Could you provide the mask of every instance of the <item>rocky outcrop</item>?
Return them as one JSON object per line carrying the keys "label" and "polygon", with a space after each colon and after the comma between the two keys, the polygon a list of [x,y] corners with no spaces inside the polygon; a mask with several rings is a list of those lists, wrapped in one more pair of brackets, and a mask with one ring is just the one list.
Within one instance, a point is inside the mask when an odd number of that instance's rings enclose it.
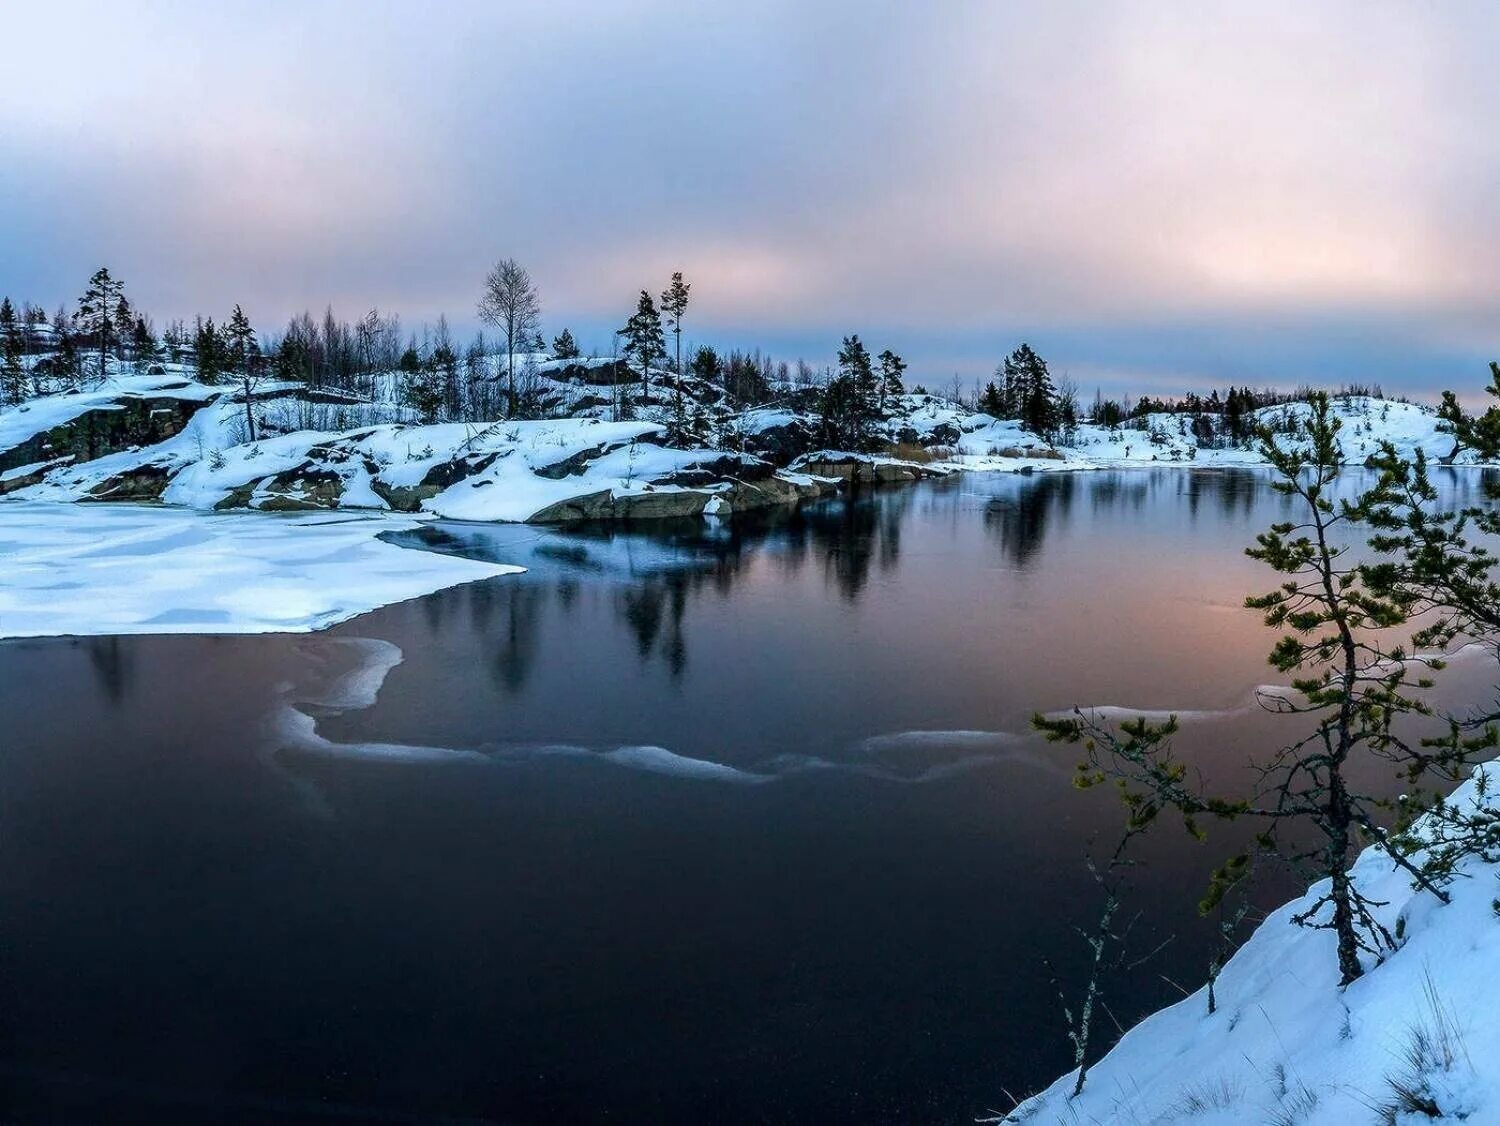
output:
{"label": "rocky outcrop", "polygon": [[467,456],[439,463],[427,471],[416,485],[392,485],[380,477],[380,467],[370,462],[365,463],[370,474],[372,490],[396,512],[419,512],[424,502],[436,496],[452,485],[483,471],[501,457],[510,455],[511,451]]}
{"label": "rocky outcrop", "polygon": [[769,425],[744,435],[744,447],[746,451],[763,458],[779,466],[785,466],[814,449],[818,442],[818,432],[815,426],[808,418],[794,414],[781,423]]}
{"label": "rocky outcrop", "polygon": [[552,505],[534,514],[528,523],[551,524],[593,521],[624,521],[665,520],[699,516],[709,513],[722,516],[788,506],[830,495],[838,490],[831,481],[793,480],[771,474],[756,480],[735,480],[718,484],[710,488],[646,487],[642,491],[618,494],[607,489]]}
{"label": "rocky outcrop", "polygon": [[109,478],[92,488],[84,499],[90,501],[156,501],[160,499],[171,477],[171,471],[165,466],[146,464]]}
{"label": "rocky outcrop", "polygon": [[925,479],[947,476],[951,470],[937,468],[916,462],[874,457],[860,454],[820,451],[806,456],[793,463],[792,469],[815,476],[862,484],[889,485],[908,483]]}
{"label": "rocky outcrop", "polygon": [[298,511],[337,508],[345,490],[345,480],[334,470],[309,462],[302,466],[236,487],[213,507],[217,510],[240,508],[253,508],[265,511]]}
{"label": "rocky outcrop", "polygon": [[640,372],[633,370],[625,360],[580,360],[573,361],[552,361],[541,366],[538,371],[551,379],[559,381],[570,381],[599,386],[613,386],[640,381]]}
{"label": "rocky outcrop", "polygon": [[32,464],[69,458],[77,464],[129,449],[153,445],[176,435],[205,403],[198,399],[153,396],[149,397],[125,397],[108,406],[88,410],[67,422],[44,431],[9,449],[0,452],[0,472]]}
{"label": "rocky outcrop", "polygon": [[891,431],[892,438],[898,444],[929,447],[936,446],[950,446],[956,444],[962,436],[962,430],[956,425],[949,423],[937,423],[924,430],[920,430],[910,425],[894,424]]}
{"label": "rocky outcrop", "polygon": [[698,516],[702,514],[712,494],[706,491],[673,489],[651,490],[616,496],[612,490],[607,489],[552,505],[534,514],[528,522],[542,524],[611,520],[656,520]]}

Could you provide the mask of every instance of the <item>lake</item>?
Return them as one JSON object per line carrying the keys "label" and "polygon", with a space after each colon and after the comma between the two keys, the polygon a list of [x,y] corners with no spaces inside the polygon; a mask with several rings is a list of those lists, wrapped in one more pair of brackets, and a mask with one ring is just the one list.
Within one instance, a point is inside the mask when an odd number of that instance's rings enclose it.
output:
{"label": "lake", "polygon": [[[1112,845],[1120,815],[1111,795],[1072,789],[1073,754],[1028,735],[1030,715],[1084,704],[1184,712],[1183,753],[1211,778],[1234,784],[1248,756],[1302,730],[1254,705],[1273,637],[1240,602],[1276,583],[1242,548],[1288,509],[1263,473],[1174,469],[1030,476],[967,475],[751,521],[627,531],[435,524],[398,538],[408,546],[525,564],[531,570],[381,609],[318,635],[64,639],[0,643],[0,888],[0,1089],[15,1121],[961,1122],[1049,1081],[1072,1061],[1050,973],[1073,982],[1085,955],[1074,929],[1098,913],[1084,854]],[[1109,1012],[1123,1025],[1201,985],[1213,936],[1193,907],[1233,833],[1193,846],[1166,824],[1145,844],[1131,899],[1132,948],[1157,957],[1109,987]],[[1447,700],[1485,699],[1493,666],[1461,661],[1441,676]],[[1479,500],[1478,473],[1443,478],[1456,500]],[[1273,873],[1260,894],[1275,903],[1297,884]]]}

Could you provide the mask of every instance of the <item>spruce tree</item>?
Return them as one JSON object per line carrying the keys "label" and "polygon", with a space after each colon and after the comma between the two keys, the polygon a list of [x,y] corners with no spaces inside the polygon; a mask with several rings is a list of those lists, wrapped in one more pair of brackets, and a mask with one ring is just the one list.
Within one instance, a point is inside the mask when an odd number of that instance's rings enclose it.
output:
{"label": "spruce tree", "polygon": [[696,351],[690,365],[692,373],[699,379],[712,386],[720,386],[723,379],[722,363],[715,349],[707,345],[702,345]]}
{"label": "spruce tree", "polygon": [[78,351],[76,338],[63,317],[58,319],[55,324],[57,349],[54,358],[54,369],[59,387],[69,390],[76,389],[81,376],[82,361]]}
{"label": "spruce tree", "polygon": [[1049,375],[1046,363],[1028,344],[1022,343],[1006,360],[1003,366],[1004,374],[1007,417],[1016,418],[1028,429],[1048,439],[1055,434],[1061,420],[1057,393]]}
{"label": "spruce tree", "polygon": [[979,398],[978,404],[979,410],[998,419],[1006,418],[1006,407],[1005,396],[995,381],[991,380],[986,385]]}
{"label": "spruce tree", "polygon": [[102,381],[106,375],[106,358],[115,334],[114,314],[122,297],[122,284],[111,276],[107,267],[101,267],[93,275],[84,294],[80,299],[76,320],[84,332],[95,337],[98,347],[98,361],[97,376]]}
{"label": "spruce tree", "polygon": [[132,346],[135,314],[128,300],[122,293],[117,299],[111,319],[115,340],[120,353],[120,358],[127,361],[136,359]]}
{"label": "spruce tree", "polygon": [[880,412],[880,386],[868,351],[856,334],[845,338],[839,356],[840,370],[851,379],[854,391],[855,415],[851,434],[857,447],[862,449],[870,443],[872,427]]}
{"label": "spruce tree", "polygon": [[194,337],[194,359],[199,380],[206,384],[216,384],[229,368],[220,335],[211,317],[205,320],[201,319],[196,322]]}
{"label": "spruce tree", "polygon": [[569,329],[564,328],[560,334],[554,338],[552,346],[552,354],[555,359],[562,360],[568,360],[578,358],[581,353]]}

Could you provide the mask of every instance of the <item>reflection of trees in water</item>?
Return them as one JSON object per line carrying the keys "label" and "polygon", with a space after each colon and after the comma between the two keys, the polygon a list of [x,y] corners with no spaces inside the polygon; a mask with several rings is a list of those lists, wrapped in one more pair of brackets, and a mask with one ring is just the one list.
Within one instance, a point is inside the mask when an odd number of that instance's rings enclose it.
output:
{"label": "reflection of trees in water", "polygon": [[547,598],[547,590],[543,585],[518,583],[511,588],[513,592],[506,601],[501,618],[499,645],[494,658],[494,671],[497,683],[514,693],[522,687],[538,652],[541,634],[540,627]]}
{"label": "reflection of trees in water", "polygon": [[1072,508],[1079,486],[1078,475],[1069,471],[1035,476],[1025,480],[1012,496],[992,498],[984,509],[984,526],[997,540],[1004,555],[1019,568],[1025,568],[1036,558],[1051,522],[1066,519]]}
{"label": "reflection of trees in water", "polygon": [[911,489],[887,492],[867,492],[810,507],[801,513],[792,531],[800,534],[796,557],[798,567],[814,551],[822,555],[825,575],[847,600],[856,600],[864,590],[874,564],[883,572],[893,570],[899,562],[902,530],[912,497]]}
{"label": "reflection of trees in water", "polygon": [[1169,494],[1184,497],[1190,520],[1195,520],[1202,504],[1213,504],[1224,517],[1249,517],[1256,505],[1268,495],[1263,476],[1250,471],[1228,470],[1190,470],[1176,469],[1136,470],[1087,474],[1059,473],[1023,478],[1011,494],[991,498],[984,511],[985,526],[996,538],[1004,554],[1016,567],[1025,568],[1034,563],[1048,534],[1064,523],[1081,493],[1085,495],[1092,519],[1100,519],[1116,513],[1141,513],[1151,502]]}
{"label": "reflection of trees in water", "polygon": [[[485,650],[489,669],[496,684],[508,692],[515,693],[523,688],[540,649],[545,613],[551,590],[545,583],[499,578],[439,592],[422,600],[423,615],[431,631],[440,632],[467,618],[468,626]],[[575,589],[566,595],[559,588],[559,602],[571,605],[577,585],[569,583]]]}
{"label": "reflection of trees in water", "polygon": [[85,642],[91,664],[111,704],[118,704],[134,679],[133,657],[128,646],[123,644],[120,636],[89,637]]}
{"label": "reflection of trees in water", "polygon": [[1222,515],[1231,518],[1240,515],[1250,517],[1258,496],[1263,490],[1265,479],[1250,471],[1236,470],[1190,470],[1180,476],[1185,477],[1180,486],[1187,499],[1190,520],[1196,520],[1200,504],[1205,500],[1215,503]]}
{"label": "reflection of trees in water", "polygon": [[1142,510],[1150,496],[1150,484],[1148,479],[1141,474],[1105,473],[1092,477],[1088,492],[1092,511],[1097,515],[1115,509],[1129,508],[1134,511]]}
{"label": "reflection of trees in water", "polygon": [[[669,574],[625,589],[618,600],[620,611],[634,637],[638,656],[643,664],[649,661],[661,640],[659,651],[674,679],[680,678],[686,666],[686,646],[682,627],[688,592],[695,585],[685,574]],[[663,624],[667,631],[662,639]]]}

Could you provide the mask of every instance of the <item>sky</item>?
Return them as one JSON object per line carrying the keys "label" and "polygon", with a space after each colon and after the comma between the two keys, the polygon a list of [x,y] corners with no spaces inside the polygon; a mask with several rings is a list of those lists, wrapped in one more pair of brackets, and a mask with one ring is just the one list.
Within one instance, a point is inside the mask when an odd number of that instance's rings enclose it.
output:
{"label": "sky", "polygon": [[153,3],[12,4],[1,19],[9,44],[0,73],[0,292],[50,308],[75,301],[92,269],[106,263],[158,322],[200,313],[221,318],[238,301],[262,331],[329,304],[351,320],[373,305],[415,327],[440,315],[470,331],[481,279],[499,257],[518,258],[538,282],[548,336],[568,325],[583,344],[604,347],[643,287],[658,293],[677,269],[693,284],[687,338],[827,362],[847,332],[907,356],[916,383],[979,379],[1023,339],[1084,390],[1169,393],[1221,385],[1369,382],[1423,397],[1449,386],[1477,392],[1500,349],[1500,92],[1494,69],[1500,5],[1456,1],[1284,3],[740,0]]}

